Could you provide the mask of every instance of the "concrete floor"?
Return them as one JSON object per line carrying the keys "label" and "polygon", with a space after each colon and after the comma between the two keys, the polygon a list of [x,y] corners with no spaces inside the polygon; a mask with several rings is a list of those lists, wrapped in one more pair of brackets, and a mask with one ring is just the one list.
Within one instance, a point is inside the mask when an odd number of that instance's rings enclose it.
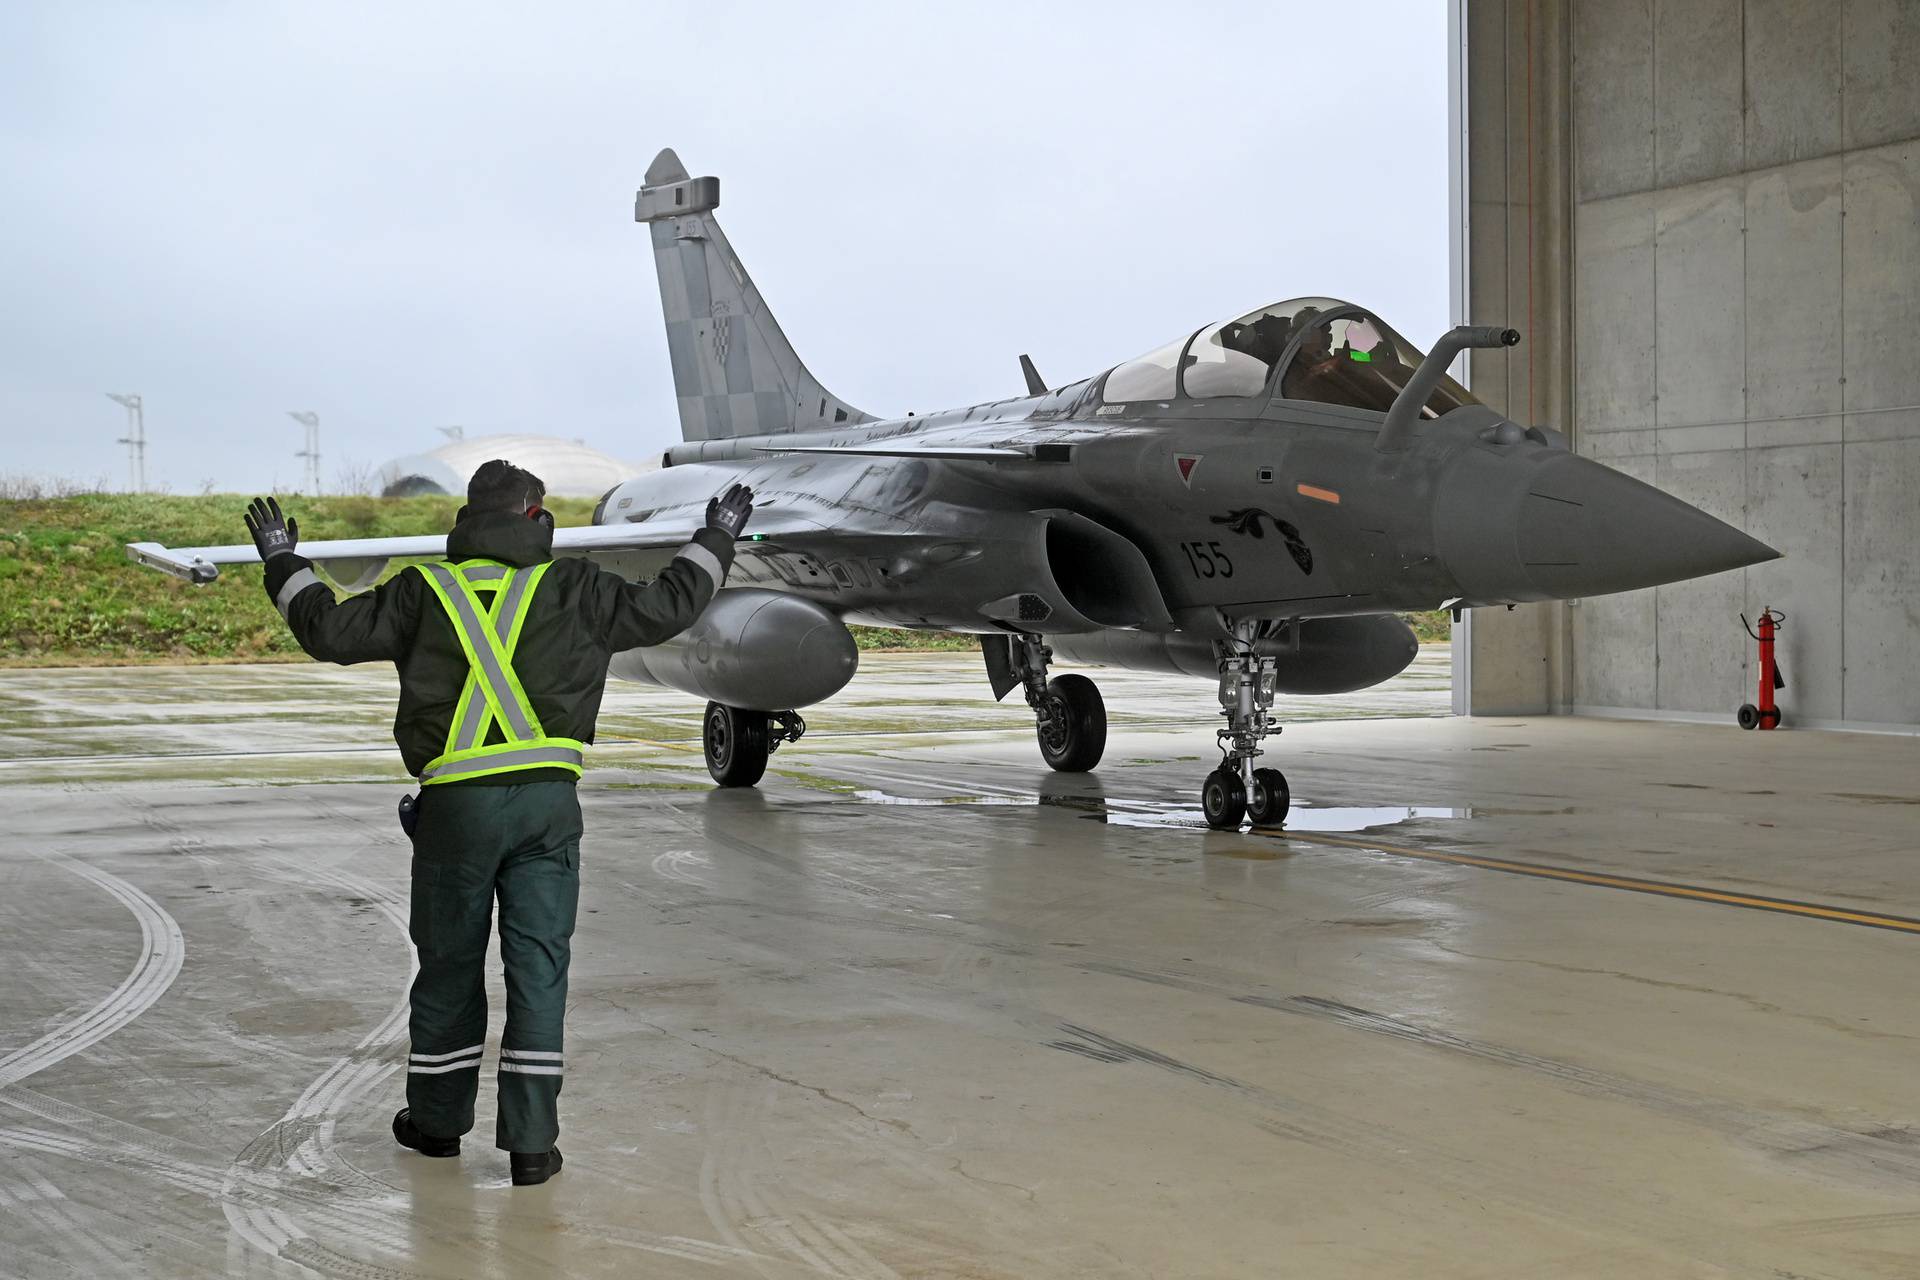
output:
{"label": "concrete floor", "polygon": [[391,812],[404,784],[385,734],[392,674],[303,667],[0,673],[0,813],[0,1273],[25,1276],[1423,1276],[1913,1276],[1920,1273],[1920,923],[1920,744],[1910,739],[1598,721],[1445,719],[1445,657],[1439,650],[1392,686],[1318,709],[1386,718],[1294,721],[1275,749],[1300,802],[1290,834],[1209,834],[1193,811],[1213,732],[1206,685],[1100,672],[1117,725],[1105,768],[1089,778],[1047,775],[1019,707],[994,707],[969,657],[876,658],[757,791],[716,793],[703,784],[690,700],[630,686],[614,690],[584,794],[589,821],[563,1112],[568,1169],[544,1189],[511,1190],[487,1118],[459,1161],[427,1162],[390,1143],[404,1043],[406,849]]}

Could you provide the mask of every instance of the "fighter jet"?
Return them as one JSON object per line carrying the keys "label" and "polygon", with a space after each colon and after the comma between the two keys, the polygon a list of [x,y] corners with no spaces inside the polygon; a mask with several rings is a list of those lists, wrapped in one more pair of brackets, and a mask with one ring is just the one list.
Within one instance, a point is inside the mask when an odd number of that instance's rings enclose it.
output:
{"label": "fighter jet", "polygon": [[[1020,689],[1035,718],[1040,755],[1056,771],[1091,771],[1104,753],[1107,714],[1097,685],[1082,673],[1052,674],[1057,659],[1217,680],[1221,764],[1204,778],[1200,808],[1213,828],[1282,824],[1290,807],[1287,779],[1260,761],[1276,694],[1334,694],[1375,685],[1405,669],[1418,646],[1400,611],[1500,606],[1645,588],[1771,560],[1776,551],[1683,501],[1567,449],[1557,433],[1513,422],[1479,402],[1445,371],[1464,348],[1514,345],[1513,329],[1456,327],[1423,353],[1367,308],[1327,297],[1296,298],[1185,331],[1162,347],[1072,384],[1050,388],[1024,355],[1025,395],[908,418],[877,418],[828,391],[800,360],[717,223],[718,179],[691,176],[670,149],[655,159],[634,204],[655,256],[683,437],[656,471],[621,483],[599,500],[590,526],[557,530],[555,553],[586,555],[632,578],[651,574],[698,527],[707,499],[739,481],[756,491],[756,510],[730,582],[690,630],[667,645],[618,655],[613,673],[703,697],[705,762],[719,786],[756,784],[773,750],[805,732],[799,710],[840,692],[858,666],[849,623],[979,633],[995,698]],[[370,587],[390,560],[443,555],[442,537],[301,543],[344,590]],[[200,582],[256,556],[252,545],[176,549],[138,542],[132,559]]]}

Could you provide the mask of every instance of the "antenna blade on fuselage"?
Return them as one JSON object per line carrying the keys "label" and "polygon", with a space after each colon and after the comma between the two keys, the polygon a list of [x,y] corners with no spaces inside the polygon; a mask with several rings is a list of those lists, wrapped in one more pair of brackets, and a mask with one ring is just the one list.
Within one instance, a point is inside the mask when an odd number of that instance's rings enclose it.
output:
{"label": "antenna blade on fuselage", "polygon": [[1029,394],[1037,396],[1046,394],[1049,388],[1037,370],[1029,355],[1023,353],[1019,358]]}

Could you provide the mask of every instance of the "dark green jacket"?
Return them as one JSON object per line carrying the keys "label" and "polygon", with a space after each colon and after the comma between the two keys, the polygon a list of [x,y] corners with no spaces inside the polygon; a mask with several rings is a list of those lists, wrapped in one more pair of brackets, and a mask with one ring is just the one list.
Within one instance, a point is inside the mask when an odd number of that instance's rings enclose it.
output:
{"label": "dark green jacket", "polygon": [[[732,539],[722,531],[706,529],[649,584],[632,583],[581,558],[552,556],[552,532],[540,522],[502,513],[482,513],[462,519],[448,535],[448,559],[457,562],[483,557],[519,567],[555,560],[537,589],[512,662],[546,734],[591,743],[611,656],[621,650],[663,643],[693,623],[715,593],[733,558]],[[336,602],[332,590],[313,576],[308,559],[291,553],[268,561],[265,584],[301,647],[314,659],[344,664],[383,660],[396,663],[401,687],[393,733],[408,771],[416,776],[446,748],[448,731],[469,667],[449,618],[418,570],[401,572],[370,592]],[[573,776],[560,769],[497,774],[454,785],[504,784]],[[489,741],[500,741],[497,725]]]}

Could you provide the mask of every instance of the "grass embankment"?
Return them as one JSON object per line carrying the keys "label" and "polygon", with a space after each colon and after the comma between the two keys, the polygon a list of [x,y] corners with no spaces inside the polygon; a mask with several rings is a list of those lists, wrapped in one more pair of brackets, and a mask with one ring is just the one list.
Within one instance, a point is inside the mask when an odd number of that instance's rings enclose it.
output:
{"label": "grass embankment", "polygon": [[[229,567],[214,584],[199,587],[129,562],[123,547],[132,541],[156,541],[175,546],[213,545],[246,541],[242,516],[249,498],[235,495],[195,497],[93,494],[54,499],[0,501],[0,665],[27,666],[184,662],[304,660],[261,587],[258,567]],[[294,499],[288,504],[304,539],[418,535],[445,531],[460,503],[456,498],[319,497]],[[972,649],[978,644],[972,636],[855,627],[863,649]],[[593,504],[587,500],[556,499],[551,506],[562,524],[586,524]],[[1422,640],[1448,638],[1445,614],[1411,615]]]}
{"label": "grass embankment", "polygon": [[[51,499],[0,501],[0,665],[29,666],[185,662],[305,660],[262,590],[259,567],[228,567],[212,585],[196,586],[129,562],[123,547],[131,541],[155,541],[174,546],[214,545],[247,541],[242,515],[250,498],[233,494],[197,497],[91,494]],[[445,531],[461,503],[457,498],[318,497],[289,500],[303,540],[421,535]],[[863,648],[972,648],[972,637],[856,627]],[[594,503],[584,499],[555,499],[550,505],[562,525],[587,523]]]}

